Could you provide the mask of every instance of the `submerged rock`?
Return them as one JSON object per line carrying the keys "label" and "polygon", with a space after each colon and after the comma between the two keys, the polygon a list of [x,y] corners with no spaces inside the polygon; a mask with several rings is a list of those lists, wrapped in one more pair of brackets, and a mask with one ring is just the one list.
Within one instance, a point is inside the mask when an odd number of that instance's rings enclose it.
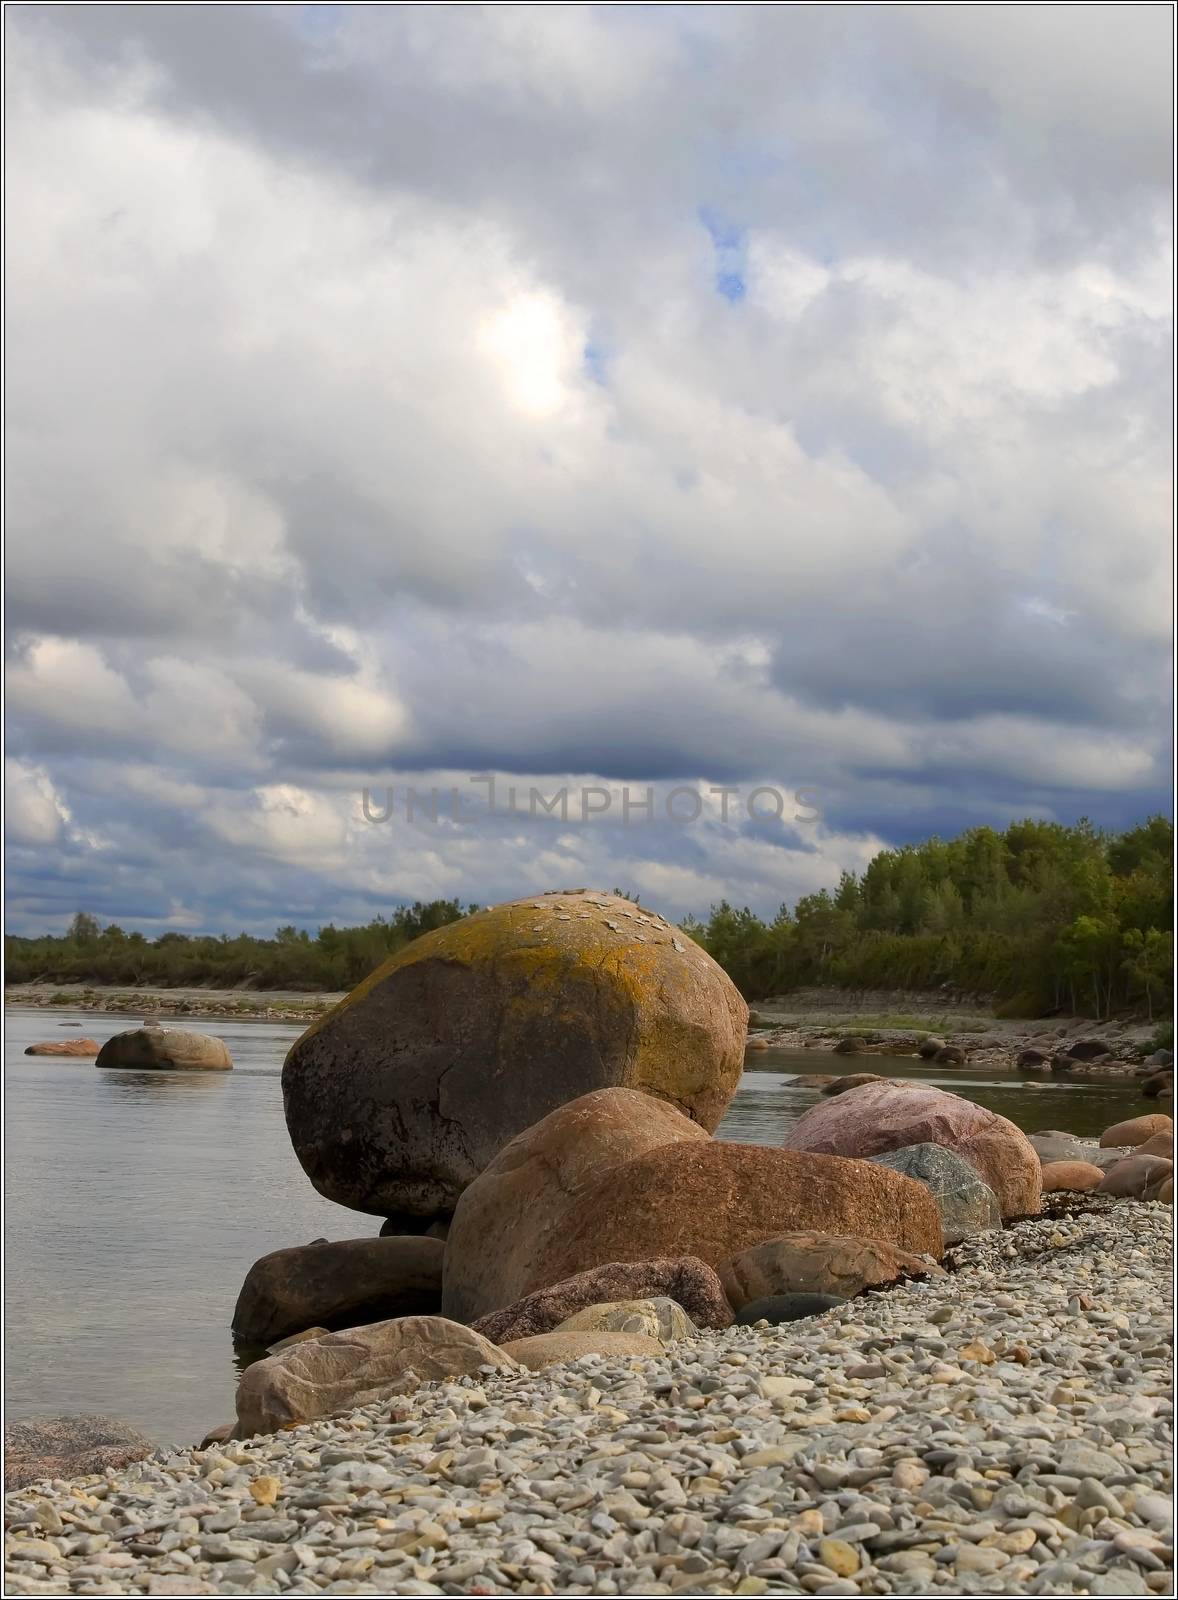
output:
{"label": "submerged rock", "polygon": [[7,1422],[4,1429],[5,1485],[9,1489],[45,1479],[78,1477],[117,1468],[147,1458],[156,1448],[152,1441],[128,1424],[102,1415],[80,1414]]}
{"label": "submerged rock", "polygon": [[672,924],[618,896],[574,890],[503,904],[426,934],[398,952],[298,1040],[287,1056],[282,1079],[286,1122],[297,1156],[318,1192],[343,1205],[382,1216],[448,1216],[464,1189],[512,1138],[556,1108],[592,1090],[625,1085],[674,1106],[704,1130],[714,1130],[737,1088],[744,1060],[748,1008],[734,985],[710,956]]}

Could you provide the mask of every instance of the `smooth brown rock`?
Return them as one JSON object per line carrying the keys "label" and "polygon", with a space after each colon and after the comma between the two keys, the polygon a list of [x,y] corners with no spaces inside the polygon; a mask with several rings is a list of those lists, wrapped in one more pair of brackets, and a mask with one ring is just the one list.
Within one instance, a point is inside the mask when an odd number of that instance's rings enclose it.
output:
{"label": "smooth brown rock", "polygon": [[829,1096],[841,1094],[868,1083],[889,1081],[879,1074],[867,1073],[858,1073],[833,1077],[821,1090],[822,1095]]}
{"label": "smooth brown rock", "polygon": [[624,898],[580,890],[531,897],[483,911],[425,935],[399,951],[294,1044],[281,1076],[287,1125],[297,1156],[317,1190],[338,1203],[385,1217],[408,1213],[430,1218],[449,1215],[463,1190],[513,1137],[559,1106],[597,1088],[627,1085],[675,1107],[707,1131],[715,1128],[737,1088],[744,1060],[748,1010],[738,991],[718,965],[681,930]]}
{"label": "smooth brown rock", "polygon": [[590,1306],[574,1314],[559,1324],[553,1333],[611,1331],[639,1334],[664,1343],[675,1342],[694,1337],[698,1330],[681,1307],[665,1296],[652,1299],[618,1301]]}
{"label": "smooth brown rock", "polygon": [[531,1370],[538,1370],[553,1365],[575,1361],[587,1355],[599,1355],[614,1359],[631,1356],[656,1357],[664,1354],[664,1347],[658,1340],[641,1334],[615,1331],[555,1331],[514,1341],[503,1347],[503,1353]]}
{"label": "smooth brown rock", "polygon": [[1142,1143],[1136,1146],[1134,1153],[1140,1155],[1160,1156],[1173,1160],[1173,1133],[1164,1131],[1153,1135]]}
{"label": "smooth brown rock", "polygon": [[1016,1067],[1019,1071],[1036,1070],[1046,1067],[1049,1063],[1049,1056],[1045,1051],[1032,1047],[1023,1050],[1019,1055],[1016,1062]]}
{"label": "smooth brown rock", "polygon": [[715,1269],[696,1257],[683,1257],[609,1262],[535,1292],[474,1322],[473,1327],[497,1345],[550,1332],[583,1308],[611,1301],[667,1297],[682,1307],[697,1327],[719,1329],[732,1325],[733,1314]]}
{"label": "smooth brown rock", "polygon": [[227,1442],[234,1437],[236,1423],[230,1422],[216,1426],[207,1432],[202,1438],[197,1448],[201,1450],[205,1450],[214,1445]]}
{"label": "smooth brown rock", "polygon": [[1139,1155],[1134,1153],[1118,1163],[1104,1174],[1097,1192],[1115,1197],[1145,1199],[1152,1198],[1154,1193],[1172,1174],[1173,1162],[1161,1157]]}
{"label": "smooth brown rock", "polygon": [[468,1328],[435,1316],[411,1316],[354,1328],[297,1345],[248,1367],[239,1381],[236,1400],[238,1438],[273,1432],[288,1425],[337,1415],[397,1394],[411,1393],[420,1383],[476,1373],[484,1364],[511,1371],[516,1365],[504,1352]]}
{"label": "smooth brown rock", "polygon": [[1105,1175],[1099,1167],[1081,1160],[1062,1160],[1044,1164],[1041,1174],[1043,1193],[1065,1191],[1087,1192],[1098,1188]]}
{"label": "smooth brown rock", "polygon": [[[811,1109],[786,1133],[785,1149],[865,1158],[918,1143],[941,1144],[971,1163],[998,1199],[1004,1218],[1034,1215],[1040,1208],[1041,1185],[1039,1157],[1025,1136],[1012,1122],[964,1098],[924,1084],[882,1082],[864,1086]],[[858,1227],[848,1231],[872,1233],[876,1230]]]}
{"label": "smooth brown rock", "polygon": [[257,1260],[248,1272],[233,1313],[232,1331],[240,1341],[262,1347],[317,1324],[332,1330],[399,1317],[434,1314],[439,1310],[444,1243],[432,1238],[414,1236],[369,1238],[319,1243],[282,1249]]}
{"label": "smooth brown rock", "polygon": [[1166,1178],[1162,1183],[1157,1192],[1154,1198],[1160,1202],[1173,1205],[1173,1183],[1172,1176]]}
{"label": "smooth brown rock", "polygon": [[868,1048],[866,1039],[860,1036],[847,1036],[839,1040],[833,1047],[833,1052],[842,1055],[848,1055],[866,1053]]}
{"label": "smooth brown rock", "polygon": [[232,1056],[223,1040],[204,1034],[155,1026],[144,1026],[114,1035],[101,1048],[96,1059],[96,1067],[149,1070],[232,1070]]}
{"label": "smooth brown rock", "polygon": [[868,1288],[912,1278],[945,1275],[939,1266],[877,1238],[800,1231],[767,1241],[720,1264],[719,1274],[728,1300],[736,1311],[755,1300],[797,1292],[827,1293],[849,1299]]}
{"label": "smooth brown rock", "polygon": [[324,1326],[313,1326],[279,1340],[267,1347],[267,1354],[274,1355],[296,1344],[326,1336],[332,1330]]}
{"label": "smooth brown rock", "polygon": [[52,1478],[70,1479],[120,1468],[148,1457],[156,1448],[150,1439],[123,1422],[101,1415],[80,1414],[6,1422],[4,1432],[5,1488],[10,1489]]}
{"label": "smooth brown rock", "polygon": [[966,1061],[966,1054],[960,1047],[947,1045],[938,1050],[933,1061],[938,1064],[957,1065],[964,1065]]}
{"label": "smooth brown rock", "polygon": [[1157,1134],[1173,1135],[1173,1122],[1167,1114],[1154,1113],[1137,1117],[1112,1125],[1103,1132],[1099,1141],[1102,1148],[1125,1146],[1139,1146]]}
{"label": "smooth brown rock", "polygon": [[518,1137],[464,1194],[453,1218],[443,1273],[443,1313],[468,1322],[543,1287],[602,1263],[691,1254],[713,1264],[781,1233],[817,1227],[884,1238],[913,1251],[940,1255],[943,1246],[937,1204],[924,1186],[884,1168],[762,1146],[709,1140],[689,1120],[633,1091],[616,1089],[589,1094],[561,1108]]}
{"label": "smooth brown rock", "polygon": [[25,1047],[24,1054],[31,1056],[64,1057],[97,1057],[100,1047],[98,1042],[90,1038],[83,1037],[35,1043]]}

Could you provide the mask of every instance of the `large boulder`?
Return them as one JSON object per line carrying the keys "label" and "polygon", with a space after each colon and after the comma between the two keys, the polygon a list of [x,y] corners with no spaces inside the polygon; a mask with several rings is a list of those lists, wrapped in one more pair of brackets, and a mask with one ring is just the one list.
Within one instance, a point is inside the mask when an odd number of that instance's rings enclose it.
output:
{"label": "large boulder", "polygon": [[114,1035],[100,1048],[95,1065],[104,1068],[201,1070],[230,1070],[233,1065],[231,1054],[222,1040],[201,1033],[150,1026],[145,1026]]}
{"label": "large boulder", "polygon": [[964,1050],[958,1046],[946,1045],[937,1051],[933,1059],[935,1064],[962,1065],[966,1064],[966,1055]]}
{"label": "large boulder", "polygon": [[1029,1047],[1020,1052],[1016,1061],[1016,1068],[1020,1071],[1034,1071],[1045,1067],[1049,1064],[1050,1058],[1047,1052],[1035,1047]]}
{"label": "large boulder", "polygon": [[277,1250],[256,1261],[247,1274],[232,1319],[233,1334],[245,1343],[264,1346],[315,1325],[334,1330],[405,1316],[434,1314],[439,1311],[444,1243],[427,1237],[377,1237],[311,1244]]}
{"label": "large boulder", "polygon": [[558,1109],[516,1138],[462,1196],[452,1222],[444,1264],[443,1313],[469,1322],[548,1285],[607,1262],[693,1254],[711,1265],[785,1232],[820,1228],[884,1238],[914,1252],[942,1253],[939,1213],[927,1189],[883,1168],[761,1146],[712,1141],[685,1116],[630,1089],[599,1090]]}
{"label": "large boulder", "polygon": [[867,1040],[861,1036],[845,1036],[837,1041],[833,1048],[833,1052],[842,1055],[850,1055],[866,1053],[868,1049]]}
{"label": "large boulder", "polygon": [[1041,1187],[1039,1159],[1026,1137],[1012,1122],[961,1097],[922,1083],[871,1083],[809,1110],[785,1133],[784,1145],[787,1150],[867,1158],[915,1144],[934,1143],[955,1151],[974,1167],[998,1199],[1004,1218],[1034,1215],[1040,1208]]}
{"label": "large boulder", "polygon": [[934,1059],[940,1050],[946,1047],[946,1040],[934,1035],[929,1035],[920,1042],[917,1049],[917,1054],[921,1059],[928,1060]]}
{"label": "large boulder", "polygon": [[316,1189],[337,1203],[382,1216],[446,1216],[460,1194],[512,1138],[558,1107],[594,1089],[623,1085],[663,1100],[709,1131],[716,1127],[735,1091],[743,1065],[748,1007],[724,972],[696,943],[661,917],[617,896],[581,890],[549,894],[500,905],[429,933],[400,950],[294,1044],[281,1075],[287,1125],[297,1156]]}
{"label": "large boulder", "polygon": [[34,1043],[25,1048],[24,1054],[32,1056],[91,1058],[98,1056],[100,1047],[97,1041],[86,1037],[73,1038]]}
{"label": "large boulder", "polygon": [[1173,1128],[1172,1119],[1167,1115],[1154,1113],[1141,1116],[1120,1122],[1107,1128],[1102,1134],[1099,1141],[1101,1148],[1139,1146],[1158,1134],[1168,1134],[1172,1136]]}
{"label": "large boulder", "polygon": [[1122,1198],[1153,1199],[1162,1185],[1172,1176],[1173,1162],[1163,1157],[1141,1155],[1134,1152],[1106,1171],[1096,1192]]}
{"label": "large boulder", "polygon": [[1093,1061],[1107,1059],[1111,1054],[1107,1041],[1094,1038],[1076,1040],[1068,1046],[1065,1053],[1076,1061]]}
{"label": "large boulder", "polygon": [[972,1164],[954,1151],[942,1145],[927,1142],[909,1145],[871,1158],[874,1162],[885,1165],[926,1185],[936,1200],[941,1214],[942,1231],[946,1244],[953,1244],[978,1233],[994,1230],[1002,1226],[1001,1208],[997,1198]]}
{"label": "large boulder", "polygon": [[910,1278],[944,1274],[942,1269],[933,1262],[875,1238],[814,1232],[795,1232],[767,1241],[722,1262],[718,1270],[728,1300],[737,1312],[751,1301],[797,1292],[823,1293],[849,1299],[867,1289]]}
{"label": "large boulder", "polygon": [[150,1439],[123,1422],[105,1416],[80,1414],[6,1422],[4,1431],[5,1487],[11,1489],[48,1479],[67,1479],[101,1473],[145,1459],[157,1448]]}
{"label": "large boulder", "polygon": [[695,1325],[679,1305],[665,1296],[650,1299],[620,1301],[590,1306],[565,1319],[553,1332],[610,1331],[641,1334],[665,1343],[680,1341],[694,1337],[697,1331]]}
{"label": "large boulder", "polygon": [[510,1371],[518,1365],[504,1352],[468,1328],[435,1316],[410,1316],[332,1333],[321,1339],[301,1342],[247,1368],[239,1381],[236,1400],[238,1438],[274,1432],[287,1426],[336,1415],[416,1389],[420,1383],[476,1374],[484,1365]]}
{"label": "large boulder", "polygon": [[716,1270],[697,1258],[683,1257],[606,1263],[533,1293],[512,1304],[475,1321],[474,1328],[497,1345],[550,1332],[583,1309],[612,1301],[668,1298],[683,1308],[696,1327],[721,1329],[732,1325],[732,1311]]}

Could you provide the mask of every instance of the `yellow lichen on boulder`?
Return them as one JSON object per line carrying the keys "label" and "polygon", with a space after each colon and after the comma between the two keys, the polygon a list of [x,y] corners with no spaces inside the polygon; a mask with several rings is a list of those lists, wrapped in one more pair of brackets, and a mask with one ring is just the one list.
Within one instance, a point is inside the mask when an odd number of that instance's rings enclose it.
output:
{"label": "yellow lichen on boulder", "polygon": [[288,1128],[298,1157],[318,1191],[339,1203],[379,1215],[426,1219],[450,1214],[462,1190],[515,1135],[561,1105],[599,1087],[630,1087],[666,1101],[711,1132],[734,1095],[743,1064],[748,1009],[732,982],[702,949],[663,917],[615,895],[578,890],[535,896],[489,909],[433,931],[395,954],[295,1043],[283,1069],[283,1090]]}

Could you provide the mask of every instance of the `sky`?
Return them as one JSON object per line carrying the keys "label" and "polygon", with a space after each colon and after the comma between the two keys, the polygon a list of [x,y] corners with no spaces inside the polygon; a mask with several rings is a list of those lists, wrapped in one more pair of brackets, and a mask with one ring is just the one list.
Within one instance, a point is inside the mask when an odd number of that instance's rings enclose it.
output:
{"label": "sky", "polygon": [[553,888],[619,886],[672,917],[727,899],[769,915],[903,841],[1031,816],[1123,827],[1170,805],[1172,10],[1167,6],[16,6],[7,7],[6,793],[9,931],[62,931],[78,909],[150,934],[358,923],[415,898],[491,902]]}

